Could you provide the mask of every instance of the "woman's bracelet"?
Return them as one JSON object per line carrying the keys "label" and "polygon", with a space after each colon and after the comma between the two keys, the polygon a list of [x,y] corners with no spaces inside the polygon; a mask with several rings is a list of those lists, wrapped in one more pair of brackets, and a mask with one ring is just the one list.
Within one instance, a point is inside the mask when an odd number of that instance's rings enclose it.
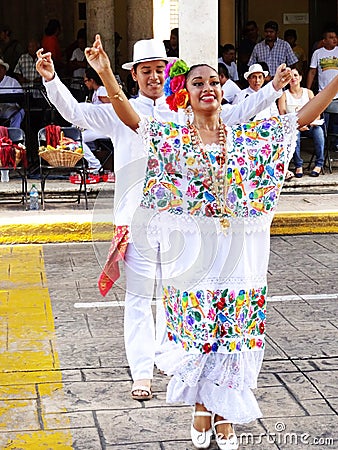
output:
{"label": "woman's bracelet", "polygon": [[117,99],[121,101],[122,103],[124,100],[124,99],[121,94],[122,93],[123,93],[122,87],[119,84],[119,89],[117,93],[111,96],[108,95],[108,98],[112,101],[113,99]]}

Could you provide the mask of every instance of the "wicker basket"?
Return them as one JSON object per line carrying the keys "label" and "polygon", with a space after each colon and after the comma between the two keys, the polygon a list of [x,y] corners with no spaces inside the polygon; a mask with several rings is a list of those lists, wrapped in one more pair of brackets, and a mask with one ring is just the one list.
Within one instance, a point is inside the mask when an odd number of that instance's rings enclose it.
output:
{"label": "wicker basket", "polygon": [[48,162],[50,166],[57,167],[74,167],[79,160],[83,157],[83,155],[72,151],[63,150],[59,150],[55,149],[56,150],[46,150],[39,153],[39,156]]}

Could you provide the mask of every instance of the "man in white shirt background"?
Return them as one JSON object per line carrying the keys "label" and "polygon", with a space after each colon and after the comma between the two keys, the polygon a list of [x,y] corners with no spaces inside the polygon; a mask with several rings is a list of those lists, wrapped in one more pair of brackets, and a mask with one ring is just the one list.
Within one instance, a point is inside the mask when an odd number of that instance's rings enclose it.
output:
{"label": "man in white shirt background", "polygon": [[[311,59],[310,66],[307,78],[307,88],[311,90],[316,75],[318,75],[318,90],[320,91],[324,89],[327,84],[336,76],[338,69],[338,57],[337,36],[335,31],[331,30],[328,30],[323,33],[323,47],[320,48],[314,51]],[[337,94],[335,98],[338,98],[338,92]]]}
{"label": "man in white shirt background", "polygon": [[232,81],[237,82],[239,81],[238,71],[237,69],[237,65],[235,61],[236,59],[236,52],[235,48],[233,44],[225,44],[222,48],[222,56],[218,59],[218,63],[224,64],[227,68],[228,69],[229,77]]}
{"label": "man in white shirt background", "polygon": [[[314,51],[311,60],[307,78],[307,88],[311,90],[317,74],[318,79],[318,91],[322,91],[336,75],[338,70],[338,47],[337,45],[338,41],[336,31],[332,29],[327,29],[323,34],[323,47],[320,48]],[[331,131],[338,134],[338,122],[336,114],[338,111],[338,92],[330,105],[331,110],[336,113],[332,117],[330,124]],[[328,127],[330,116],[328,113],[324,113],[324,117],[327,128]],[[336,139],[336,145],[338,142]]]}

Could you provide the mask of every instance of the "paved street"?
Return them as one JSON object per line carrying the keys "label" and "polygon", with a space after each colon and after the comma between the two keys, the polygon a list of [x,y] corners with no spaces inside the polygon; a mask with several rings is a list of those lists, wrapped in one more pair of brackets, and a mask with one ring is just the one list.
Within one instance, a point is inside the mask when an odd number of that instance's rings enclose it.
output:
{"label": "paved street", "polygon": [[[95,286],[108,248],[108,243],[94,243],[0,246],[1,304],[1,338],[3,350],[0,360],[1,418],[0,448],[8,449],[143,450],[189,450],[193,448],[189,438],[191,413],[189,407],[165,405],[166,377],[155,371],[153,400],[141,403],[130,399],[131,380],[123,345],[123,305],[124,289],[123,278],[104,301]],[[272,237],[269,277],[270,285],[268,311],[268,343],[257,394],[264,418],[246,427],[236,427],[244,450],[303,449],[313,448],[338,449],[338,328],[338,235],[320,235]]]}

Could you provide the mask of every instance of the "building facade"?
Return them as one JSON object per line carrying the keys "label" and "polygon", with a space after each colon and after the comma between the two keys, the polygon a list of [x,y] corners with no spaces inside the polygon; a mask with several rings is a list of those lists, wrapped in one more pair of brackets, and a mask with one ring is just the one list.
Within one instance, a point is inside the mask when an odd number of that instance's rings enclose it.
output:
{"label": "building facade", "polygon": [[[87,30],[88,43],[92,41],[94,35],[98,32],[104,37],[105,45],[113,61],[115,55],[114,34],[115,30],[122,38],[118,47],[119,59],[121,63],[130,59],[132,55],[132,45],[139,39],[153,37],[153,0],[18,0],[11,0],[11,2],[0,2],[0,21],[10,26],[13,31],[13,36],[25,45],[31,37],[41,38],[45,27],[49,19],[56,18],[62,23],[62,33],[60,37],[61,47],[65,48],[75,39],[78,29],[85,26]],[[279,24],[281,38],[286,28],[295,28],[298,35],[298,43],[309,54],[311,50],[313,43],[319,39],[323,28],[328,24],[337,24],[337,0],[284,0],[267,2],[266,0],[218,0],[218,8],[219,26],[215,34],[219,44],[230,43],[238,45],[244,23],[248,20],[255,20],[262,33],[264,24],[267,20],[276,20]],[[170,11],[168,19],[170,26],[177,25],[180,0],[164,0],[170,2]],[[198,26],[199,17],[191,18],[193,26]]]}

